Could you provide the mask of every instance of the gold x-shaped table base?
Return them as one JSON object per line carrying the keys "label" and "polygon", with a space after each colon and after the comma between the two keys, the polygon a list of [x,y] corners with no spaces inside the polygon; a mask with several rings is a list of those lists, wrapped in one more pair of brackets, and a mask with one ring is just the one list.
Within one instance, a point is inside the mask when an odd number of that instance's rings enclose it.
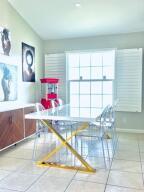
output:
{"label": "gold x-shaped table base", "polygon": [[[61,144],[54,149],[47,155],[41,160],[37,162],[37,165],[40,166],[46,166],[62,168],[67,169],[72,169],[81,171],[94,173],[95,171],[95,169],[90,166],[82,157],[82,156],[67,142],[71,140],[73,136],[75,136],[80,132],[88,127],[88,123],[84,123],[76,130],[72,132],[71,136],[70,136],[66,139],[64,139],[50,123],[49,121],[45,120],[41,120],[41,122],[45,125],[43,126],[47,126],[50,131],[57,136],[58,139],[60,140]],[[64,147],[64,146],[71,151],[71,152],[81,163],[84,167],[73,166],[69,166],[62,164],[60,164],[52,162],[48,162],[48,159],[54,155]]]}

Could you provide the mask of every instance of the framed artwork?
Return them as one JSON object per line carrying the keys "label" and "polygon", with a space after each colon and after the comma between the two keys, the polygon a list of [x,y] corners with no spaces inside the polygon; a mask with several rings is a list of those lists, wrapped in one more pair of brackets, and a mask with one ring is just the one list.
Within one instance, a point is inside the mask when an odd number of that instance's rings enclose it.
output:
{"label": "framed artwork", "polygon": [[24,82],[35,82],[35,48],[31,46],[24,43],[22,43],[22,77]]}
{"label": "framed artwork", "polygon": [[8,64],[0,61],[0,101],[13,101],[17,100],[17,90],[18,74],[18,69],[16,68],[19,68],[15,65]]}
{"label": "framed artwork", "polygon": [[1,27],[0,28],[0,54],[3,54],[9,56],[11,48],[11,37],[10,32],[7,28]]}

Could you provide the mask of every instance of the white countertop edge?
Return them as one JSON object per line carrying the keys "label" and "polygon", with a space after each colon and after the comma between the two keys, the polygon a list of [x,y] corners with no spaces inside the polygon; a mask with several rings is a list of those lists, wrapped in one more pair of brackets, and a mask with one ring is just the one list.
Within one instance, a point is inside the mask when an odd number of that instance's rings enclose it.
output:
{"label": "white countertop edge", "polygon": [[0,105],[0,112],[4,112],[18,109],[22,108],[31,107],[35,106],[35,103],[17,103],[11,104],[13,103],[9,104],[7,103],[4,107],[4,103],[3,105]]}
{"label": "white countertop edge", "polygon": [[69,121],[84,122],[90,122],[95,121],[95,118],[78,117],[62,116],[57,116],[45,115],[41,115],[36,112],[34,113],[26,114],[25,117],[25,119],[29,119],[40,120],[54,120],[65,121]]}

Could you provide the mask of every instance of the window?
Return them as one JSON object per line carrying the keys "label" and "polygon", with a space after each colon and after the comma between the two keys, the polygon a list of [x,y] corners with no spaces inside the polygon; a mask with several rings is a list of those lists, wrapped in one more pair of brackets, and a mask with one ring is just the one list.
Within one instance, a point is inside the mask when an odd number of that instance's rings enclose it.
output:
{"label": "window", "polygon": [[[142,108],[142,54],[143,50],[140,48],[138,49],[124,49],[116,51],[116,69],[114,69],[115,57],[115,51],[111,50],[98,52],[86,52],[80,53],[76,52],[66,53],[68,54],[63,53],[51,54],[45,55],[45,77],[52,77],[59,78],[60,80],[58,92],[61,99],[66,103],[72,103],[73,109],[71,110],[76,112],[75,107],[78,108],[84,107],[82,102],[86,99],[89,99],[86,109],[90,111],[90,115],[96,115],[96,111],[107,104],[113,101],[113,97],[117,102],[117,107],[117,111],[141,112]],[[113,92],[115,92],[115,99],[113,96]],[[113,83],[115,79],[115,89]],[[89,95],[89,97],[81,97],[83,96]],[[67,71],[65,70],[67,63]],[[66,84],[69,83],[69,86]]]}
{"label": "window", "polygon": [[87,117],[90,116],[96,116],[96,114],[100,109],[109,104],[112,104],[113,98],[113,87],[114,73],[115,55],[115,51],[113,50],[107,50],[109,51],[91,52],[84,52],[76,53],[78,52],[67,53],[67,67],[69,86],[69,101],[72,106],[73,106],[73,113],[78,108],[79,113],[74,115],[78,116],[80,114]]}

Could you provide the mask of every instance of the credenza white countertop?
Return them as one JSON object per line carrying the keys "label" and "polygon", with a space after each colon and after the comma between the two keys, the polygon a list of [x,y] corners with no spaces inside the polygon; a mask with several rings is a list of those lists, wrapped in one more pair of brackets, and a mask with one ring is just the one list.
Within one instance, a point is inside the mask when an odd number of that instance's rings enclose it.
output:
{"label": "credenza white countertop", "polygon": [[9,102],[2,102],[0,105],[0,112],[2,112],[14,110],[22,108],[31,107],[35,106],[35,103],[23,103]]}

